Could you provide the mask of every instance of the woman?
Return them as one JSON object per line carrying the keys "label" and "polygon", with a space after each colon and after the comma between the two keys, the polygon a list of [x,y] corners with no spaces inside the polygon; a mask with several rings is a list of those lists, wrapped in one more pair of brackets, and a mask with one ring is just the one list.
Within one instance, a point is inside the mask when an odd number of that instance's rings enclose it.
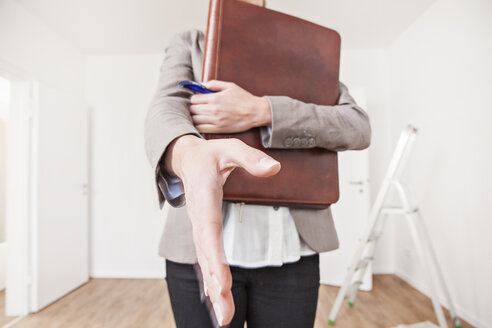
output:
{"label": "woman", "polygon": [[[340,84],[339,104],[335,106],[307,104],[288,97],[276,96],[257,97],[231,82],[211,81],[205,85],[217,93],[209,95],[192,95],[176,85],[181,80],[200,80],[203,51],[203,33],[199,31],[188,31],[177,36],[168,47],[161,69],[158,89],[151,103],[146,121],[146,149],[151,165],[155,168],[160,204],[167,200],[171,205],[159,248],[159,254],[166,258],[168,288],[177,327],[210,327],[229,324],[233,327],[243,327],[246,320],[249,328],[266,327],[313,327],[315,317],[319,283],[318,253],[339,247],[330,210],[314,210],[222,203],[222,186],[232,169],[239,166],[256,176],[269,176],[279,171],[280,164],[260,151],[252,148],[237,140],[205,140],[200,138],[199,132],[239,132],[260,126],[264,148],[300,148],[300,144],[292,145],[292,137],[302,139],[308,130],[314,142],[304,143],[302,147],[320,147],[333,150],[363,149],[369,146],[370,130],[368,115],[357,106],[344,85]],[[213,306],[212,312],[200,301],[200,296]],[[199,262],[201,270],[197,277],[192,264]],[[292,110],[302,114],[293,117]]]}

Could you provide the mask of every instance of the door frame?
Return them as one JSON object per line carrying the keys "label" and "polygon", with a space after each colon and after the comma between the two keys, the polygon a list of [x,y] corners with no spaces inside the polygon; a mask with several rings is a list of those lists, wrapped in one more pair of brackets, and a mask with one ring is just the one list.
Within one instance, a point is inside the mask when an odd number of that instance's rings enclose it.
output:
{"label": "door frame", "polygon": [[32,282],[32,248],[31,238],[35,227],[33,227],[36,204],[35,181],[34,177],[37,157],[34,153],[36,149],[37,137],[35,120],[38,108],[38,84],[32,75],[0,59],[0,74],[11,82],[11,91],[9,121],[7,125],[6,198],[6,228],[7,256],[5,314],[9,316],[27,315],[30,311],[32,292],[31,288]]}

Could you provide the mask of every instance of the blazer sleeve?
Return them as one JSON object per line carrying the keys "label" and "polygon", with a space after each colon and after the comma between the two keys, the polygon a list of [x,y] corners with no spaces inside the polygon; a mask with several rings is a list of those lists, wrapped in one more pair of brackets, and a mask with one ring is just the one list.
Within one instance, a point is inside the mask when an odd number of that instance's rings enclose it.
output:
{"label": "blazer sleeve", "polygon": [[266,96],[270,104],[272,115],[271,132],[264,128],[260,129],[263,146],[267,148],[311,148],[318,147],[336,151],[365,149],[370,145],[371,131],[368,114],[356,104],[355,100],[351,97],[346,86],[340,82],[340,93],[338,104],[333,106],[320,105],[302,102],[285,96]]}
{"label": "blazer sleeve", "polygon": [[193,75],[191,53],[191,46],[195,41],[196,33],[187,32],[176,36],[165,50],[165,57],[161,65],[157,89],[149,105],[144,125],[145,148],[147,157],[155,173],[155,180],[161,209],[166,199],[173,206],[182,206],[184,202],[181,180],[173,177],[161,167],[160,161],[168,146],[175,139],[186,134],[191,134],[201,137],[193,124],[188,108],[191,92],[178,86],[178,82],[184,80],[193,80]]}

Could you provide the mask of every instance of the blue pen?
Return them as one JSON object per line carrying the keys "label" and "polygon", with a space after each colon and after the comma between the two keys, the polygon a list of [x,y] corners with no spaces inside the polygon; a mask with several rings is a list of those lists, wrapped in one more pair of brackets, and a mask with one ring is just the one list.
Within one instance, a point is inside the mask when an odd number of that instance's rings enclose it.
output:
{"label": "blue pen", "polygon": [[191,81],[187,80],[188,81],[182,81],[178,83],[179,85],[180,86],[199,93],[214,93],[214,91],[207,89],[204,85],[200,83],[195,81]]}

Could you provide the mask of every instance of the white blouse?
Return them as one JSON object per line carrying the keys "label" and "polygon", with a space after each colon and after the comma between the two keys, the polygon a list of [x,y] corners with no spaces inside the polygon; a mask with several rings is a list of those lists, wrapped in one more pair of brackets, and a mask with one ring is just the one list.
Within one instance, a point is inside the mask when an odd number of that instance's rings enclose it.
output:
{"label": "white blouse", "polygon": [[223,202],[223,239],[226,258],[230,265],[251,268],[255,268],[267,266],[280,266],[285,263],[294,262],[307,255],[315,254],[299,236],[293,219],[287,207],[277,207]]}

